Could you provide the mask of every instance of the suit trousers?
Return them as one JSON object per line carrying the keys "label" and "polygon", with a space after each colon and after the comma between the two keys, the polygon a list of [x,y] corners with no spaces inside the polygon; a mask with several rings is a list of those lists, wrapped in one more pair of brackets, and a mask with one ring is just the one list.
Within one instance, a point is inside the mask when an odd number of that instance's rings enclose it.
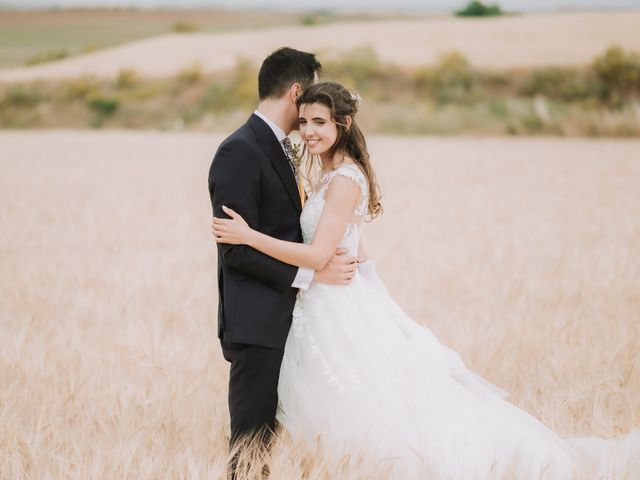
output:
{"label": "suit trousers", "polygon": [[221,340],[221,344],[224,358],[230,363],[229,394],[228,398],[231,424],[230,446],[243,437],[257,434],[261,435],[265,434],[265,442],[275,427],[275,418],[278,401],[277,390],[282,360],[285,347],[273,348],[230,342]]}

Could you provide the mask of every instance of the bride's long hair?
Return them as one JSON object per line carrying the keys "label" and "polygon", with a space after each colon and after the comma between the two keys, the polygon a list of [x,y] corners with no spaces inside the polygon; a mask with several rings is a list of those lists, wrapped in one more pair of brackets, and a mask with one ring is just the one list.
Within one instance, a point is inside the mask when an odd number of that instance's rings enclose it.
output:
{"label": "bride's long hair", "polygon": [[[341,151],[354,160],[366,177],[368,184],[369,192],[368,213],[371,220],[382,213],[382,206],[380,202],[381,194],[371,162],[364,136],[355,119],[359,104],[359,97],[352,93],[341,84],[334,82],[322,82],[310,86],[297,100],[298,109],[301,105],[317,103],[326,106],[331,112],[331,116],[337,127],[337,136],[336,140],[329,150],[328,155],[332,158]],[[306,167],[306,180],[314,184],[314,170],[318,168],[319,159],[315,163],[312,158],[307,158]],[[347,123],[346,117],[351,117],[351,125]]]}

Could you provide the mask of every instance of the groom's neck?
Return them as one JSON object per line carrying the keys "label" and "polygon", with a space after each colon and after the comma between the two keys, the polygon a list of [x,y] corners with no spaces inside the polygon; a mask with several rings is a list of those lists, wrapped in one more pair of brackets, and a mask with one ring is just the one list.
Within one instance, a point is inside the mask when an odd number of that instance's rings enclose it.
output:
{"label": "groom's neck", "polygon": [[258,111],[280,127],[288,136],[291,131],[291,121],[287,118],[290,114],[288,111],[288,105],[280,99],[266,99],[259,102],[257,109]]}

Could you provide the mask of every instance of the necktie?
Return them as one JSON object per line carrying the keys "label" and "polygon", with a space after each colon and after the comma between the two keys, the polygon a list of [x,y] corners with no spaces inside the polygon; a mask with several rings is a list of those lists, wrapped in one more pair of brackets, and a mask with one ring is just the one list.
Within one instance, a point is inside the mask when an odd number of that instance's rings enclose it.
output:
{"label": "necktie", "polygon": [[300,197],[301,205],[304,205],[305,197],[304,189],[302,184],[302,180],[299,174],[299,170],[297,161],[296,161],[292,143],[288,137],[285,137],[282,141],[283,148],[286,156],[289,162],[290,167],[294,175],[298,189],[298,192]]}

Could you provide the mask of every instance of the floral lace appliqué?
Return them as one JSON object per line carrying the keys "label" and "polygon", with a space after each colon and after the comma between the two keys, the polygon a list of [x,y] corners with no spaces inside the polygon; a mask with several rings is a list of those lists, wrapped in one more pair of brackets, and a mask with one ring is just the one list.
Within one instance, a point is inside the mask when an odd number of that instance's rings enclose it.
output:
{"label": "floral lace appliqu\u00e9", "polygon": [[[337,175],[341,175],[350,179],[356,183],[360,189],[361,195],[351,218],[346,227],[338,246],[347,249],[351,255],[357,255],[361,231],[361,224],[367,211],[368,201],[368,186],[365,176],[356,165],[348,164],[339,167],[335,170],[327,173],[319,182],[317,190],[311,193],[305,204],[300,220],[304,243],[311,244],[315,235],[316,229],[325,205],[325,194],[333,178]],[[356,389],[360,388],[360,381],[354,370],[354,366],[345,358],[336,358],[336,355],[330,355],[321,348],[312,333],[313,328],[308,328],[307,324],[310,320],[305,313],[307,302],[313,302],[312,297],[300,291],[293,311],[292,334],[298,341],[303,339],[307,347],[307,352],[317,358],[321,365],[322,373],[335,390],[340,394],[344,394],[345,388]],[[319,311],[323,308],[318,305],[308,305],[312,310]]]}
{"label": "floral lace appliqu\u00e9", "polygon": [[339,243],[339,247],[348,249],[350,253],[357,255],[357,248],[359,243],[361,223],[367,211],[368,201],[368,190],[366,178],[359,168],[353,164],[345,164],[333,171],[329,172],[322,178],[316,191],[312,193],[305,204],[300,220],[304,242],[308,244],[312,243],[315,233],[317,225],[321,216],[325,203],[325,194],[333,178],[337,175],[341,175],[354,181],[360,187],[361,195],[358,203]]}

